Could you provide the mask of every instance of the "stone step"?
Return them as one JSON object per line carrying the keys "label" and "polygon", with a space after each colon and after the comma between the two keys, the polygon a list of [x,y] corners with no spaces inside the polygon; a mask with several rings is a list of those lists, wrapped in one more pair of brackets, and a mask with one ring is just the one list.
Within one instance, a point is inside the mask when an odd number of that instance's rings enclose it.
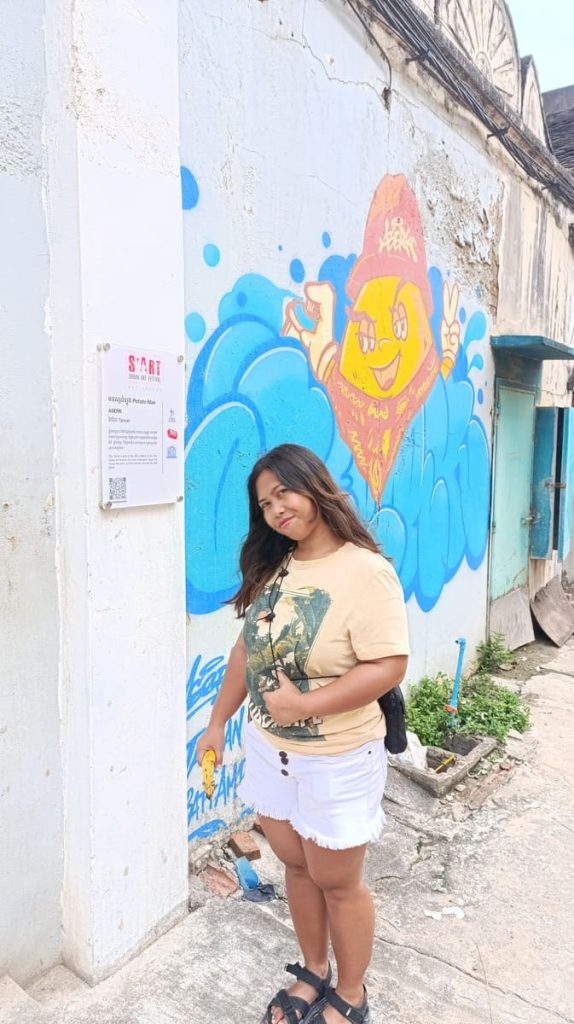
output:
{"label": "stone step", "polygon": [[61,964],[52,968],[43,974],[27,987],[27,994],[44,1008],[49,1009],[62,1006],[83,994],[91,991],[91,987],[73,972]]}
{"label": "stone step", "polygon": [[40,1004],[9,976],[5,975],[0,980],[0,1024],[40,1024],[45,1018],[44,1012]]}

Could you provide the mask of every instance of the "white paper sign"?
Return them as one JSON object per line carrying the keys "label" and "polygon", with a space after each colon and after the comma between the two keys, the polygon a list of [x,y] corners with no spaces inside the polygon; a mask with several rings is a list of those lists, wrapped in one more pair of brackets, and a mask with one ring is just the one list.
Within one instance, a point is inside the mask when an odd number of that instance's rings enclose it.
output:
{"label": "white paper sign", "polygon": [[175,502],[183,493],[184,365],[175,354],[117,345],[106,346],[102,354],[102,504],[105,509]]}

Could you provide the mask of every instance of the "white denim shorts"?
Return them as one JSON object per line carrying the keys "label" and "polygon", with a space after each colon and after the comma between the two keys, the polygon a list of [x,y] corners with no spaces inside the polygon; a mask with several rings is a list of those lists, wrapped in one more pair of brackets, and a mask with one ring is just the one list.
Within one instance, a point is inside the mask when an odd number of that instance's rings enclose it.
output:
{"label": "white denim shorts", "polygon": [[244,777],[238,789],[241,799],[258,813],[275,819],[289,821],[298,834],[322,847],[333,849],[347,849],[378,839],[386,820],[381,805],[387,774],[387,757],[383,739],[377,739],[347,753],[330,755],[300,754],[278,750],[253,723],[249,721],[245,733],[246,760]]}

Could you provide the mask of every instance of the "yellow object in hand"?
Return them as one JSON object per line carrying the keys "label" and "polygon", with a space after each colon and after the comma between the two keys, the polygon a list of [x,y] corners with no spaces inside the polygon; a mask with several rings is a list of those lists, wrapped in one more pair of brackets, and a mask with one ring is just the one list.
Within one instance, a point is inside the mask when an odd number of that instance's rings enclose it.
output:
{"label": "yellow object in hand", "polygon": [[201,764],[204,791],[209,801],[214,796],[215,786],[214,774],[216,755],[214,750],[211,748],[204,752]]}

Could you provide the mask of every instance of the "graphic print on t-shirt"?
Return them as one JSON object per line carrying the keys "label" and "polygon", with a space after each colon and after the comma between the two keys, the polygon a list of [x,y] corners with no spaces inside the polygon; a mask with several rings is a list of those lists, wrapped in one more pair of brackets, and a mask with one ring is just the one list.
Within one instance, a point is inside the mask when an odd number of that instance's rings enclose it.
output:
{"label": "graphic print on t-shirt", "polygon": [[269,588],[257,597],[246,614],[244,630],[244,642],[248,652],[247,671],[247,686],[250,698],[249,707],[251,718],[260,726],[277,736],[302,741],[323,739],[319,731],[322,718],[312,718],[284,727],[277,725],[267,711],[263,694],[277,688],[274,670],[273,653],[270,642],[270,630],[277,667],[283,670],[301,692],[309,692],[310,684],[305,670],[310,652],[331,603],[330,595],[322,590],[310,587],[294,592],[283,590],[275,606],[273,621],[269,623]]}

